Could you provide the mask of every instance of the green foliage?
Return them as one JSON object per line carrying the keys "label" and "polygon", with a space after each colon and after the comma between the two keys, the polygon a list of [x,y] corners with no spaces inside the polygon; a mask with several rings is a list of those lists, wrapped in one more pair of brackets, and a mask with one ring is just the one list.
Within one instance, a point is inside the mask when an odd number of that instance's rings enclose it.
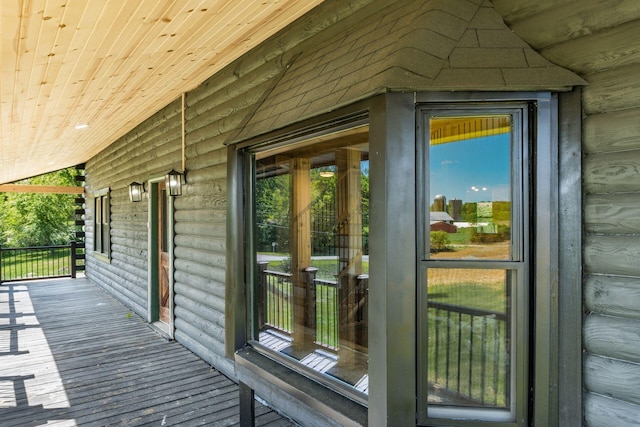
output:
{"label": "green foliage", "polygon": [[312,227],[314,232],[312,236],[312,255],[334,255],[334,237],[337,233],[337,225],[335,216],[336,212],[337,176],[336,174],[330,177],[321,177],[320,172],[325,168],[319,169],[311,169],[311,217]]}
{"label": "green foliage", "polygon": [[511,231],[510,227],[503,225],[498,224],[495,228],[497,232],[493,233],[485,232],[479,232],[475,229],[472,229],[470,241],[472,243],[493,243],[500,242],[509,241],[511,237]]}
{"label": "green foliage", "polygon": [[444,231],[439,230],[437,231],[430,231],[430,252],[441,252],[449,249],[449,237],[448,233]]}
{"label": "green foliage", "polygon": [[291,259],[290,257],[286,257],[281,260],[277,262],[277,266],[276,271],[280,271],[284,273],[291,273]]}
{"label": "green foliage", "polygon": [[493,203],[493,218],[494,222],[510,222],[511,218],[511,203],[507,201],[497,201]]}
{"label": "green foliage", "polygon": [[[42,246],[65,244],[70,241],[73,231],[73,218],[74,196],[66,194],[30,193],[2,193],[0,197],[0,245],[13,247]],[[20,184],[69,186],[75,186],[75,176],[77,172],[75,168],[69,168],[21,181]]]}
{"label": "green foliage", "polygon": [[461,214],[463,221],[471,223],[477,223],[477,203],[473,202],[469,202],[462,205]]}
{"label": "green foliage", "polygon": [[256,183],[256,217],[258,250],[271,252],[274,249],[271,243],[276,243],[275,250],[279,252],[289,252],[290,226],[290,175],[281,175],[258,180]]}
{"label": "green foliage", "polygon": [[[271,252],[290,253],[290,218],[291,180],[290,175],[285,174],[256,180],[255,188],[256,218],[256,250],[267,253]],[[337,173],[330,177],[321,177],[320,172],[328,167],[312,169],[310,173],[310,196],[311,204],[310,209],[312,228],[312,255],[336,255],[337,244],[336,237],[338,233],[337,214]],[[363,253],[368,255],[369,215],[369,177],[368,170],[362,170],[361,175],[361,200]],[[276,243],[275,249],[271,243]]]}
{"label": "green foliage", "polygon": [[362,207],[362,227],[363,249],[363,254],[369,254],[368,240],[369,234],[369,222],[370,204],[369,171],[368,169],[363,169],[361,172],[361,185]]}

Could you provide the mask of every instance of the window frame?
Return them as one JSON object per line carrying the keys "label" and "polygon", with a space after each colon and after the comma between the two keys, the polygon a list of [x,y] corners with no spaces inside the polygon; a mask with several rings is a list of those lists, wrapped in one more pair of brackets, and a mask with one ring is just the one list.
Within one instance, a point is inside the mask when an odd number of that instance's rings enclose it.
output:
{"label": "window frame", "polygon": [[247,248],[253,246],[253,236],[249,227],[250,222],[246,212],[246,194],[253,191],[251,184],[246,178],[251,170],[251,162],[248,149],[258,150],[263,147],[275,148],[308,139],[313,135],[327,134],[356,126],[370,123],[371,100],[356,103],[270,133],[228,145],[227,156],[227,256],[225,307],[225,357],[235,362],[234,369],[241,387],[252,389],[265,396],[273,396],[272,402],[280,410],[304,419],[332,420],[342,425],[365,425],[370,414],[366,406],[322,384],[255,350],[248,343],[252,326],[248,314],[253,302],[249,284],[255,282],[254,269],[246,269],[247,263],[254,260]]}
{"label": "window frame", "polygon": [[94,228],[93,238],[94,240],[93,244],[94,256],[106,262],[110,262],[111,256],[111,241],[110,230],[111,226],[110,219],[111,219],[110,212],[110,188],[105,188],[94,192],[93,204],[94,214],[93,224]]}
{"label": "window frame", "polygon": [[[416,186],[417,216],[418,275],[417,280],[418,308],[417,312],[418,352],[417,360],[418,388],[418,418],[420,422],[430,424],[446,423],[452,425],[467,425],[471,422],[492,422],[507,426],[517,426],[516,420],[527,419],[528,383],[529,361],[527,345],[529,334],[529,308],[527,304],[529,293],[530,246],[529,237],[530,224],[529,215],[530,186],[529,179],[530,172],[529,157],[531,143],[529,119],[531,104],[522,102],[487,102],[471,105],[464,103],[430,103],[417,106],[416,160],[418,181]],[[431,118],[448,117],[493,116],[511,116],[512,128],[510,136],[510,171],[511,229],[510,257],[505,259],[473,260],[451,258],[433,259],[429,252],[429,204],[436,196],[430,193],[430,122]],[[459,406],[431,405],[427,403],[428,390],[426,382],[428,367],[431,362],[428,358],[428,323],[427,272],[431,269],[471,269],[494,269],[505,270],[507,282],[514,281],[513,286],[508,290],[512,309],[508,320],[512,332],[509,338],[511,359],[514,363],[510,368],[510,389],[512,393],[508,409],[482,407],[478,408]]]}
{"label": "window frame", "polygon": [[[286,134],[243,149],[244,167],[245,205],[247,209],[245,215],[246,245],[245,260],[256,260],[255,243],[256,229],[255,195],[256,157],[275,151],[285,154],[289,151],[289,147],[294,149],[301,144],[305,144],[316,139],[322,139],[330,138],[332,134],[369,125],[369,120],[365,113],[361,112],[337,120],[325,123],[315,129],[307,129],[303,132]],[[368,396],[338,379],[333,379],[288,357],[261,344],[258,338],[260,327],[257,320],[258,316],[258,299],[256,295],[256,279],[257,271],[252,262],[247,267],[246,275],[247,279],[247,326],[247,343],[258,352],[273,359],[292,370],[309,377],[332,390],[346,396],[359,404],[367,405]]]}
{"label": "window frame", "polygon": [[[579,131],[573,130],[570,122],[561,122],[561,113],[576,117],[579,110],[579,97],[575,91],[567,95],[548,92],[516,92],[494,93],[473,92],[459,93],[419,93],[416,97],[416,104],[452,103],[471,106],[494,102],[524,102],[530,105],[530,133],[535,149],[531,154],[532,169],[530,178],[535,186],[529,202],[535,207],[530,216],[531,223],[535,228],[535,241],[531,242],[532,277],[531,282],[531,303],[533,307],[530,317],[529,377],[530,391],[528,397],[529,412],[526,419],[519,420],[525,425],[532,423],[536,426],[559,425],[557,420],[576,419],[565,416],[560,408],[560,401],[581,407],[580,394],[576,393],[572,396],[561,397],[559,390],[576,390],[581,388],[581,376],[562,377],[559,372],[560,366],[569,367],[574,372],[581,372],[575,361],[582,346],[574,346],[580,339],[581,325],[575,317],[567,320],[566,324],[559,323],[564,311],[571,305],[578,305],[581,297],[579,281],[581,268],[574,258],[578,255],[570,250],[565,252],[559,246],[558,234],[580,229],[580,212],[573,219],[563,218],[559,213],[569,210],[573,211],[580,206],[579,182],[576,173],[580,173],[579,157],[575,153],[580,151]],[[559,277],[562,265],[564,278],[572,274],[572,280],[566,282],[566,290],[560,295]],[[572,171],[563,171],[559,163],[564,157],[566,163],[576,168]],[[469,421],[461,425],[487,425],[482,421]],[[567,243],[579,241],[579,233],[568,239]],[[563,339],[568,339],[573,345],[563,346]],[[563,189],[567,195],[560,198],[560,193]],[[559,105],[559,98],[565,101],[564,105]]]}
{"label": "window frame", "polygon": [[[543,369],[530,369],[530,383],[535,386],[529,396],[529,421],[537,427],[580,423],[582,410],[581,391],[581,342],[581,223],[581,127],[581,91],[575,89],[566,93],[538,92],[422,92],[386,93],[278,130],[240,142],[230,141],[227,152],[228,189],[225,354],[233,362],[240,382],[264,395],[279,396],[279,409],[298,414],[316,410],[324,414],[340,414],[343,420],[368,419],[371,424],[393,416],[394,425],[417,425],[416,344],[417,330],[416,291],[419,272],[416,265],[418,247],[409,243],[415,239],[416,209],[410,207],[415,204],[416,132],[416,108],[422,104],[441,103],[529,102],[537,105],[530,129],[537,139],[537,152],[532,154],[537,187],[532,199],[542,214],[535,218],[538,234],[543,234],[547,245],[533,245],[531,257],[536,263],[536,274],[544,285],[535,288],[535,319],[547,319],[535,326],[530,357]],[[274,376],[281,365],[247,347],[247,283],[245,242],[252,237],[245,234],[244,204],[246,161],[241,150],[250,146],[257,147],[266,140],[275,143],[285,135],[302,134],[325,127],[328,122],[336,123],[356,111],[367,112],[370,119],[370,189],[372,193],[370,227],[377,232],[370,235],[370,275],[370,310],[379,314],[370,318],[370,349],[368,409],[286,368]],[[403,330],[403,334],[384,334],[388,330]],[[401,212],[396,209],[398,205],[406,206]],[[475,422],[486,427],[490,422]],[[411,223],[412,231],[403,225]]]}

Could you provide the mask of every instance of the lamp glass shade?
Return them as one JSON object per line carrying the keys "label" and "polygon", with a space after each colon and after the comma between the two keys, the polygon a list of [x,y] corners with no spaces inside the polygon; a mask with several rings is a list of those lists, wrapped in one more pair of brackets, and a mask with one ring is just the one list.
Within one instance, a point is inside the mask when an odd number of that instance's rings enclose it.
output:
{"label": "lamp glass shade", "polygon": [[165,179],[166,183],[166,187],[168,191],[171,196],[180,196],[182,193],[183,175],[175,170],[171,170],[166,176]]}
{"label": "lamp glass shade", "polygon": [[130,201],[133,202],[139,202],[142,200],[142,196],[144,192],[144,189],[143,184],[136,182],[132,182],[129,186],[129,193]]}

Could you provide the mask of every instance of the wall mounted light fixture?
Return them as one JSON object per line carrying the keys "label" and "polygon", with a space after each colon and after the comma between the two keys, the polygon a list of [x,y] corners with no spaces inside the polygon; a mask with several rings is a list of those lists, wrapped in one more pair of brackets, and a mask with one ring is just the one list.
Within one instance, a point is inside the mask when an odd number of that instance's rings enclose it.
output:
{"label": "wall mounted light fixture", "polygon": [[129,186],[129,197],[131,202],[140,202],[142,199],[143,195],[145,191],[144,186],[145,185],[137,182],[132,182]]}
{"label": "wall mounted light fixture", "polygon": [[182,186],[185,182],[185,176],[181,173],[174,170],[171,170],[165,177],[166,186],[171,196],[180,196],[182,193]]}

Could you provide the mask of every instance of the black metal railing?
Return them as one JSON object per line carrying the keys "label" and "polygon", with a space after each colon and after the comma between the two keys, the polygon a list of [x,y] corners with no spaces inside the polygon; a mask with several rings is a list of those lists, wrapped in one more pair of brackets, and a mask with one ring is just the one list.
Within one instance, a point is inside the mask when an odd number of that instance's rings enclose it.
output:
{"label": "black metal railing", "polygon": [[338,283],[335,281],[316,279],[315,276],[317,269],[313,268],[308,268],[310,287],[309,322],[311,327],[316,330],[315,344],[335,351],[338,347],[339,330],[338,307]]}
{"label": "black metal railing", "polygon": [[7,282],[25,280],[65,277],[75,278],[78,266],[78,262],[81,257],[77,253],[78,246],[75,241],[67,245],[23,247],[21,248],[8,248],[0,247],[0,283]]}
{"label": "black metal railing", "polygon": [[428,359],[428,380],[431,385],[437,385],[437,389],[443,391],[443,400],[450,398],[471,403],[476,403],[486,406],[504,407],[508,405],[509,375],[508,321],[505,313],[460,306],[430,301],[428,305],[429,326],[428,331],[429,348]]}
{"label": "black metal railing", "polygon": [[[339,330],[340,326],[339,309],[339,283],[335,281],[316,278],[317,269],[312,267],[305,269],[306,275],[305,326],[315,331],[314,343],[319,346],[335,352],[339,346]],[[259,299],[258,303],[259,323],[263,325],[289,335],[293,332],[293,287],[291,274],[275,271],[267,270],[267,262],[259,262]],[[366,331],[366,327],[362,327],[362,323],[368,323],[368,317],[366,308],[368,297],[368,275],[364,274],[357,277],[357,284],[354,288],[354,293],[349,299],[355,301],[345,314],[345,320],[357,329]]]}
{"label": "black metal railing", "polygon": [[[508,406],[510,377],[509,366],[509,328],[506,313],[430,301],[428,305],[429,327],[428,379],[431,386],[436,386],[444,401],[499,407]],[[317,268],[306,268],[307,292],[305,306],[306,326],[315,330],[315,344],[331,351],[338,350],[340,339],[339,282],[316,278]],[[260,300],[258,304],[261,324],[290,336],[293,329],[293,287],[291,274],[268,270],[266,262],[259,264],[259,278]],[[359,275],[350,300],[357,301],[343,315],[349,324],[368,326],[368,274]]]}
{"label": "black metal railing", "polygon": [[293,309],[292,298],[293,292],[292,285],[291,274],[268,270],[266,270],[267,263],[260,263],[260,272],[259,276],[260,284],[259,320],[261,325],[267,325],[272,328],[290,335],[293,327]]}

